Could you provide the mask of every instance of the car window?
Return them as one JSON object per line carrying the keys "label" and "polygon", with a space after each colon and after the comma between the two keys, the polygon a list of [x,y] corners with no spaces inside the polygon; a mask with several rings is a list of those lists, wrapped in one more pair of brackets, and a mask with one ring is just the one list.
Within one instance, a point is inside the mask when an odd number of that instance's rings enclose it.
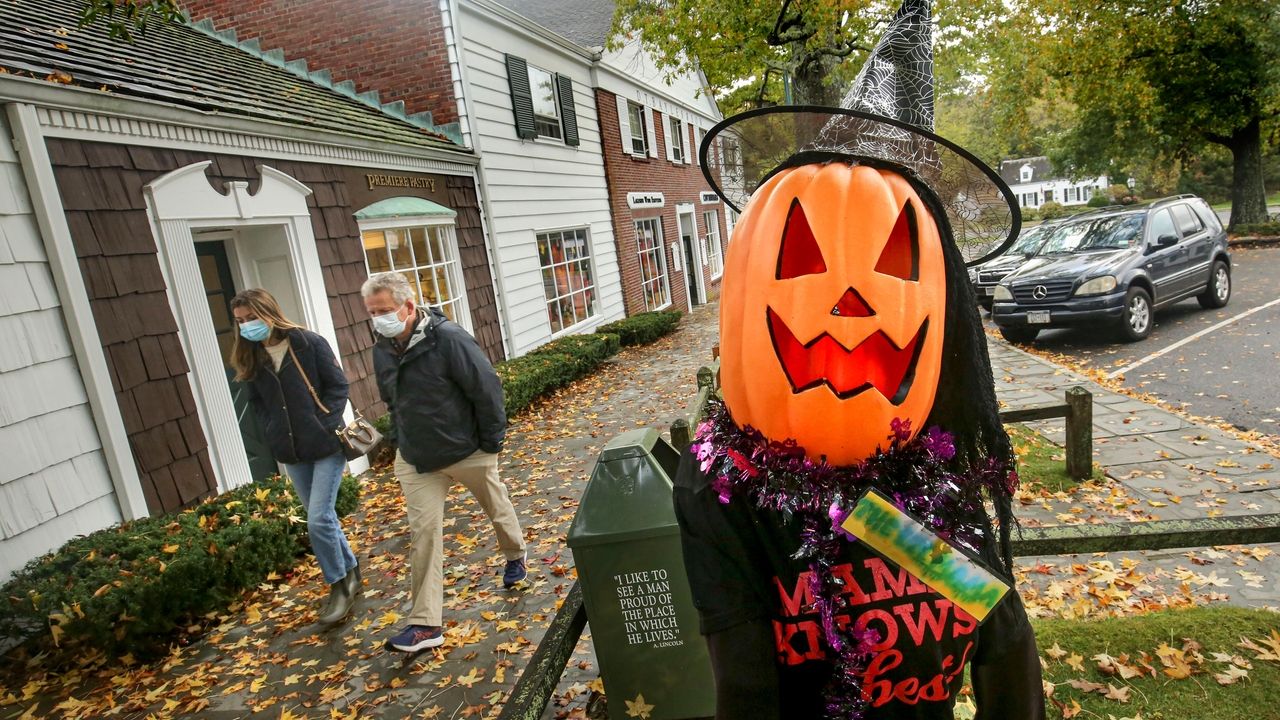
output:
{"label": "car window", "polygon": [[1008,254],[1021,253],[1019,254],[1033,253],[1038,248],[1045,237],[1047,228],[1043,227],[1037,227],[1026,231],[1021,235],[1010,248]]}
{"label": "car window", "polygon": [[1038,254],[1054,254],[1122,249],[1134,246],[1139,238],[1142,225],[1142,215],[1133,213],[1070,223],[1057,228],[1041,248]]}
{"label": "car window", "polygon": [[1200,219],[1194,214],[1188,206],[1184,205],[1178,205],[1171,208],[1176,224],[1183,238],[1189,237],[1198,233],[1203,230],[1204,226]]}
{"label": "car window", "polygon": [[1163,236],[1170,235],[1175,237],[1179,236],[1172,217],[1168,209],[1162,209],[1152,214],[1149,223],[1147,235],[1151,242],[1154,242]]}
{"label": "car window", "polygon": [[1192,206],[1203,223],[1207,227],[1213,232],[1219,232],[1222,228],[1221,223],[1215,212],[1206,204],[1201,201],[1194,201]]}

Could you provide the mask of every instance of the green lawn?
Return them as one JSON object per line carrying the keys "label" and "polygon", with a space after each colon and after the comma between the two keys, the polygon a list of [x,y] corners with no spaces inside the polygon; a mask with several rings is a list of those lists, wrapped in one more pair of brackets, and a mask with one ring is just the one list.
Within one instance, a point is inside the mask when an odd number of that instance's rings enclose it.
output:
{"label": "green lawn", "polygon": [[[1280,205],[1280,192],[1275,192],[1268,196],[1266,201],[1268,206]],[[1211,205],[1214,210],[1229,210],[1232,204],[1229,200]]]}
{"label": "green lawn", "polygon": [[[1045,679],[1055,684],[1048,718],[1063,718],[1062,706],[1072,710],[1079,703],[1079,718],[1140,717],[1144,720],[1256,720],[1280,717],[1280,648],[1268,646],[1268,640],[1280,644],[1280,635],[1272,635],[1280,626],[1280,614],[1259,610],[1218,606],[1093,621],[1034,620],[1038,646],[1046,665]],[[1099,670],[1102,653],[1143,674],[1127,679]],[[1118,689],[1117,695],[1128,698],[1127,702],[1111,699],[1096,691],[1087,692],[1067,684],[1074,679]],[[1163,645],[1177,657],[1170,657],[1172,668],[1157,655]],[[1243,637],[1252,641],[1259,650],[1239,647]],[[1217,677],[1229,679],[1232,673],[1240,676],[1228,685],[1221,685]],[[1083,666],[1083,673],[1071,666],[1069,660]],[[1172,678],[1189,670],[1191,674],[1183,679]]]}
{"label": "green lawn", "polygon": [[[1014,424],[1006,427],[1018,458],[1018,470],[1021,482],[1028,488],[1042,488],[1052,492],[1069,491],[1081,484],[1067,475],[1065,463],[1065,450],[1049,441],[1033,430],[1022,425]],[[1102,479],[1103,475],[1095,464],[1093,479]]]}

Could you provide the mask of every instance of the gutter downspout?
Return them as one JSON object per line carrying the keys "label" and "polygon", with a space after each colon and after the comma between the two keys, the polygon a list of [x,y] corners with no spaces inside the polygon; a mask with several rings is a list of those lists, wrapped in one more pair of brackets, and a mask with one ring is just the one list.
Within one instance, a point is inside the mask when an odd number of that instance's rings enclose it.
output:
{"label": "gutter downspout", "polygon": [[149,513],[99,336],[49,156],[34,105],[13,103],[6,106],[7,113],[31,202],[78,365],[122,517],[126,520],[148,517]]}

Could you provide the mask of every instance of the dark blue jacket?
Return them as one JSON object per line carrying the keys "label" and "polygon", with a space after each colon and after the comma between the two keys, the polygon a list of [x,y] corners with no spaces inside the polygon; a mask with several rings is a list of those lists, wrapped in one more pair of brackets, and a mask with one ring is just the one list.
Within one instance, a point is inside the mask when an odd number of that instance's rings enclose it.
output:
{"label": "dark blue jacket", "polygon": [[[348,382],[328,342],[316,333],[302,329],[287,330],[287,339],[293,350],[292,354],[286,353],[278,372],[262,344],[256,348],[257,370],[250,381],[251,401],[275,461],[288,464],[318,461],[342,450],[336,432],[343,424],[343,415],[348,399]],[[317,405],[301,375],[303,371],[328,412],[322,411]],[[301,372],[294,360],[294,355],[301,366]]]}
{"label": "dark blue jacket", "polygon": [[417,320],[414,333],[423,332],[422,337],[405,351],[394,341],[383,337],[374,347],[374,365],[380,394],[389,407],[401,456],[420,472],[430,472],[452,465],[479,450],[495,454],[502,449],[506,426],[502,386],[496,372],[476,341],[465,329],[450,321],[438,309],[432,308]]}

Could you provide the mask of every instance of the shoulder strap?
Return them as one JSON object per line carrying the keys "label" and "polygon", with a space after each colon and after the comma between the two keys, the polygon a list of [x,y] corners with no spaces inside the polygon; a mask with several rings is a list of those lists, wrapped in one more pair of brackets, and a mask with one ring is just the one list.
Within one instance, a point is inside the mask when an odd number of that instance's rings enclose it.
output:
{"label": "shoulder strap", "polygon": [[287,336],[284,340],[287,345],[289,354],[293,362],[318,408],[326,415],[330,412],[327,407],[323,404],[313,387],[305,371],[301,366],[292,347],[290,340]]}

